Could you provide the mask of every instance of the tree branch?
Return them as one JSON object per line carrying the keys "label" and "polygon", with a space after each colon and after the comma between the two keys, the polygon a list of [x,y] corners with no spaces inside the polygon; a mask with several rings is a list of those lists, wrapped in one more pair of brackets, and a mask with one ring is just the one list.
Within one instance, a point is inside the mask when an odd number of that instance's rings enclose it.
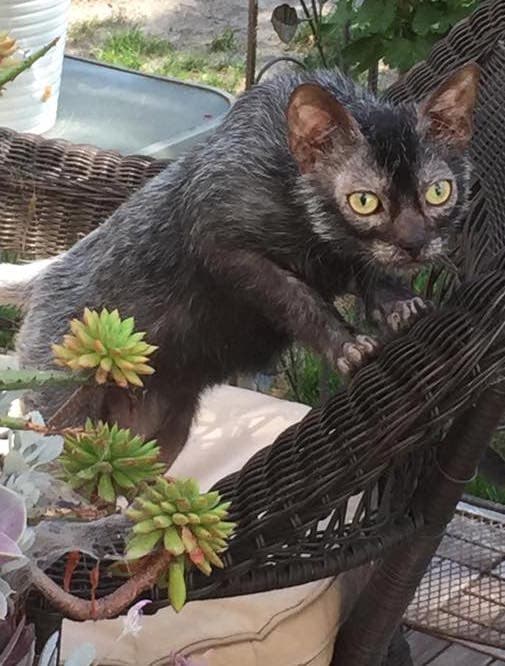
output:
{"label": "tree branch", "polygon": [[323,66],[326,67],[327,65],[325,56],[319,36],[319,31],[317,21],[317,13],[314,17],[309,10],[305,1],[306,0],[300,0],[301,5],[304,13],[308,21],[311,31],[313,35],[316,47],[318,50],[321,60]]}
{"label": "tree branch", "polygon": [[120,587],[112,593],[93,602],[79,598],[66,592],[34,564],[31,568],[32,583],[48,601],[67,618],[78,621],[110,619],[120,615],[141,593],[155,585],[159,577],[167,567],[171,556],[164,548],[151,554],[140,571],[134,575]]}

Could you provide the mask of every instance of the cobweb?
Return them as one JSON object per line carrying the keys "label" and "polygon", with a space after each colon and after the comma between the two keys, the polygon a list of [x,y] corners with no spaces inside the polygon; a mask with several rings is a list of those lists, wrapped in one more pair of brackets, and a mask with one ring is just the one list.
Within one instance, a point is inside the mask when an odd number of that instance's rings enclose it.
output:
{"label": "cobweb", "polygon": [[34,541],[26,553],[30,560],[40,568],[45,570],[69,552],[76,551],[100,561],[107,560],[111,562],[124,558],[124,547],[125,537],[131,525],[130,521],[122,514],[114,514],[97,520],[80,522],[73,520],[44,520],[32,529],[34,533]]}

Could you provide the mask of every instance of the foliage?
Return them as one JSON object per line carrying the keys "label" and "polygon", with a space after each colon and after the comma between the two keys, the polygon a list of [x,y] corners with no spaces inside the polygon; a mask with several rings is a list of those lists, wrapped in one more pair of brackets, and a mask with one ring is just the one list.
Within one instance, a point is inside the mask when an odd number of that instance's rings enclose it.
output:
{"label": "foliage", "polygon": [[475,480],[471,481],[467,486],[465,490],[468,494],[497,503],[505,505],[505,489],[497,487],[489,483],[479,475]]}
{"label": "foliage", "polygon": [[133,28],[119,31],[108,36],[103,45],[97,52],[99,59],[108,62],[118,62],[123,66],[131,69],[140,70],[145,60],[156,57],[163,57],[172,52],[173,48],[169,41],[156,36],[147,36],[138,26]]}
{"label": "foliage", "polygon": [[162,542],[164,547],[172,556],[168,567],[167,584],[170,600],[175,610],[179,611],[185,603],[186,597],[185,571],[193,564],[206,575],[210,575],[213,565],[222,568],[224,564],[218,555],[227,549],[227,540],[235,528],[235,523],[225,522],[228,515],[229,503],[222,503],[218,492],[201,493],[198,485],[193,479],[169,481],[161,477],[142,493],[127,512],[127,516],[135,522],[132,535],[127,545],[127,555],[129,559],[138,559],[148,554]]}
{"label": "foliage", "polygon": [[[27,517],[25,504],[22,498],[16,493],[0,485],[0,575],[5,567],[13,561],[23,559],[23,553],[19,545],[19,543],[25,533]],[[11,592],[9,585],[0,578],[0,620],[4,620],[7,614],[8,608],[8,603],[7,599]]]}
{"label": "foliage", "polygon": [[298,17],[298,25],[306,25],[301,39],[315,47],[309,52],[308,65],[339,66],[352,74],[356,75],[376,65],[381,60],[391,68],[404,72],[417,62],[424,59],[435,42],[443,36],[460,20],[469,14],[477,6],[477,0],[401,0],[394,2],[387,0],[334,0],[328,12],[322,8],[331,4],[324,1],[312,4],[312,10],[308,10],[306,2],[302,2],[303,16]]}
{"label": "foliage", "polygon": [[0,502],[2,509],[0,516],[0,566],[12,559],[18,558],[22,556],[22,552],[18,546],[18,542],[21,538],[26,528],[26,523],[27,517],[25,504],[22,498],[16,493],[0,485]]}
{"label": "foliage", "polygon": [[19,309],[14,306],[4,305],[0,307],[0,349],[12,349],[14,336],[19,327],[21,316]]}
{"label": "foliage", "polygon": [[[13,348],[14,335],[18,330],[21,318],[21,313],[19,309],[14,306],[8,305],[0,305],[0,350]],[[19,258],[15,252],[4,250],[0,250],[0,263],[19,263]]]}
{"label": "foliage", "polygon": [[322,359],[308,350],[297,348],[292,348],[285,354],[282,365],[287,385],[286,398],[315,407],[321,403],[321,387],[326,383],[327,392],[332,394],[339,388],[341,381],[338,374],[327,369]]}
{"label": "foliage", "polygon": [[[67,499],[71,499],[70,494],[65,492],[66,488],[43,468],[56,459],[61,454],[63,447],[63,438],[57,435],[45,436],[39,432],[27,430],[12,430],[9,439],[9,449],[4,457],[0,472],[0,484],[18,493],[23,499],[30,516],[34,517],[37,507],[41,508],[45,504],[51,503],[58,496],[64,497],[68,495]],[[38,427],[44,427],[44,421],[38,412],[28,414],[29,422]]]}
{"label": "foliage", "polygon": [[165,471],[165,465],[158,462],[160,450],[155,441],[144,442],[141,437],[132,435],[129,430],[123,429],[100,422],[95,425],[88,419],[83,431],[67,432],[64,438],[64,450],[60,460],[66,479],[72,488],[77,489],[91,499],[100,499],[105,502],[115,504],[117,496],[121,494],[132,496],[140,483],[152,480]]}
{"label": "foliage", "polygon": [[235,31],[231,27],[227,26],[223,31],[221,35],[214,37],[210,45],[209,49],[211,53],[228,52],[236,50],[237,46],[236,42]]}
{"label": "foliage", "polygon": [[146,333],[134,331],[134,321],[132,317],[122,320],[117,310],[110,312],[105,308],[99,313],[86,308],[82,320],[73,319],[70,323],[71,334],[65,335],[62,344],[53,344],[52,348],[57,364],[79,371],[96,368],[95,379],[99,385],[111,380],[121,387],[126,389],[129,385],[144,386],[139,375],[151,375],[155,371],[148,364],[149,356],[158,348],[143,341]]}

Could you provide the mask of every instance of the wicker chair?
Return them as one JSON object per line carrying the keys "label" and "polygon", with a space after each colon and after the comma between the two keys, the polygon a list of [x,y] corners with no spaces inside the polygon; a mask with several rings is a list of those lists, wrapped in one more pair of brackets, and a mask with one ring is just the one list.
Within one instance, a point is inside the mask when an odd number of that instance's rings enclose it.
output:
{"label": "wicker chair", "polygon": [[[238,472],[221,480],[216,486],[231,503],[239,529],[225,557],[226,569],[208,579],[196,573],[190,579],[191,599],[200,599],[245,594],[281,588],[335,575],[365,563],[376,562],[372,576],[337,638],[333,663],[339,666],[364,666],[411,663],[397,632],[404,612],[441,539],[457,503],[505,409],[505,232],[500,220],[505,201],[505,135],[503,117],[505,105],[505,0],[487,0],[435,47],[430,57],[389,89],[385,96],[394,102],[421,98],[451,70],[471,58],[481,64],[484,74],[472,153],[476,176],[471,209],[463,229],[460,255],[456,259],[460,274],[445,282],[443,306],[414,325],[406,334],[388,342],[377,360],[361,370],[349,385],[284,433],[270,446],[259,452]],[[65,249],[103,220],[132,191],[164,167],[163,163],[35,137],[0,131],[0,247],[30,258],[46,256]],[[75,572],[71,592],[86,597],[89,569]],[[64,569],[59,561],[47,572],[61,584]],[[96,594],[105,595],[118,581],[101,580]],[[346,514],[350,498],[361,496],[353,519]],[[43,619],[60,619],[41,601]],[[154,590],[154,610],[165,603]]]}

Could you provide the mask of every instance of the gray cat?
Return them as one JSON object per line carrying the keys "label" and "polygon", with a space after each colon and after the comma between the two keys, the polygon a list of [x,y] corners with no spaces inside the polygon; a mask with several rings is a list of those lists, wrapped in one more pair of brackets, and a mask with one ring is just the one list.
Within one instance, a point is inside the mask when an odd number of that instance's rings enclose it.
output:
{"label": "gray cat", "polygon": [[[148,342],[160,346],[153,359],[156,370],[143,391],[128,393],[110,387],[85,409],[92,415],[132,427],[143,435],[158,437],[167,460],[173,460],[185,441],[203,389],[226,380],[232,374],[259,371],[294,339],[328,358],[340,371],[351,372],[375,347],[375,340],[355,334],[332,307],[335,296],[355,290],[365,299],[369,312],[396,326],[423,307],[397,275],[443,257],[453,229],[466,210],[469,168],[465,151],[471,138],[473,110],[478,88],[478,67],[471,63],[458,70],[421,104],[396,106],[378,100],[335,71],[285,75],[258,85],[240,98],[214,136],[169,167],[121,206],[105,223],[48,266],[31,283],[27,292],[26,315],[17,344],[23,365],[51,367],[50,344],[61,339],[71,318],[82,316],[84,308],[117,308],[123,317],[134,315],[138,330],[146,330]],[[36,399],[47,415],[63,397],[46,394]]]}

